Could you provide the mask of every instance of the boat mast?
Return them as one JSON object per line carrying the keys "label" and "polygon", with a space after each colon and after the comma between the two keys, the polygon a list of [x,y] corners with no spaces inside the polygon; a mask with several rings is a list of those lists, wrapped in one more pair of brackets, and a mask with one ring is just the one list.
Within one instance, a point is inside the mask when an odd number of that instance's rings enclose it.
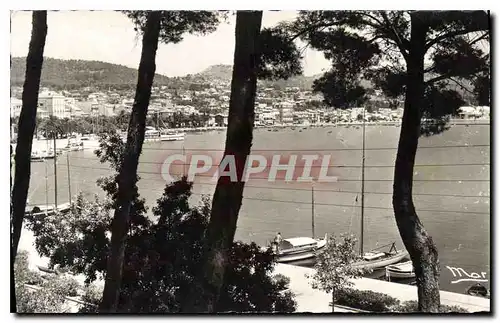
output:
{"label": "boat mast", "polygon": [[56,144],[56,134],[55,132],[53,133],[54,139],[54,152],[53,150],[54,158],[54,173],[55,179],[54,177],[55,185],[54,191],[55,197],[55,210],[57,210],[57,171],[57,163]]}
{"label": "boat mast", "polygon": [[362,140],[362,163],[361,184],[361,221],[360,248],[360,255],[363,256],[363,248],[364,240],[363,242],[364,228],[364,193],[365,163],[365,107],[363,107],[363,119]]}
{"label": "boat mast", "polygon": [[45,170],[45,183],[46,207],[46,215],[48,212],[49,207],[48,192],[48,171],[47,160],[44,160]]}
{"label": "boat mast", "polygon": [[314,220],[315,216],[314,199],[314,187],[312,184],[311,188],[312,200],[312,237],[314,240],[315,236],[315,224]]}
{"label": "boat mast", "polygon": [[70,208],[72,204],[71,186],[70,173],[70,165],[69,154],[69,150],[67,153],[67,167],[68,185],[68,190],[69,198]]}

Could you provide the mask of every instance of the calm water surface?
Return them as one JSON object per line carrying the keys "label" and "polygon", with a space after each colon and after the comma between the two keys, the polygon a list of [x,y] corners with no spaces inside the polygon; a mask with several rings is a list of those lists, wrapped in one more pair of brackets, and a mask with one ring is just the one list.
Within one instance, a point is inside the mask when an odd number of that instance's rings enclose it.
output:
{"label": "calm water surface", "polygon": [[[456,125],[442,134],[420,139],[414,176],[414,199],[421,221],[432,236],[438,248],[441,262],[441,289],[463,293],[473,282],[463,281],[454,283],[457,279],[447,267],[462,267],[468,274],[484,272],[489,281],[490,235],[490,125]],[[276,132],[258,128],[254,135],[253,153],[278,153],[286,154],[285,150],[332,155],[331,163],[342,167],[333,167],[329,173],[339,177],[336,183],[314,183],[315,236],[322,236],[326,233],[351,232],[359,237],[360,227],[362,132],[359,126],[330,126],[325,128],[286,129]],[[250,179],[245,188],[243,205],[239,216],[236,239],[266,244],[279,230],[284,237],[311,236],[312,198],[310,183],[269,182],[263,179]],[[393,168],[400,128],[395,126],[379,126],[371,125],[366,127],[365,197],[364,246],[366,250],[395,241],[399,247],[403,246],[393,216],[391,200]],[[165,182],[160,174],[161,164],[169,154],[198,150],[223,151],[226,132],[215,132],[188,135],[185,142],[146,143],[140,159],[139,171],[141,178],[139,185],[140,193],[151,207],[162,192]],[[91,150],[70,153],[70,174],[72,195],[81,190],[89,197],[94,194],[103,195],[95,183],[96,179],[110,173],[107,165],[100,164]],[[54,203],[54,167],[52,161],[47,163],[33,163],[29,197],[31,204]],[[58,159],[57,171],[58,185],[58,203],[68,202],[68,173],[66,155]],[[212,194],[216,186],[207,177],[195,179],[193,203],[198,203],[203,194]]]}

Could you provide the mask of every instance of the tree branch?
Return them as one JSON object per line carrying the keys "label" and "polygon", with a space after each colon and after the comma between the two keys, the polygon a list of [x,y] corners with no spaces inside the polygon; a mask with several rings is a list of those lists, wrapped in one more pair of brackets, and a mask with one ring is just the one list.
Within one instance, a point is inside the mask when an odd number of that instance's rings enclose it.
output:
{"label": "tree branch", "polygon": [[375,28],[383,28],[384,24],[378,19],[374,16],[363,11],[359,11],[361,12],[357,12],[362,16],[365,16],[373,20],[377,23],[378,23],[378,26],[375,24],[370,23],[365,21],[365,23]]}
{"label": "tree branch", "polygon": [[473,95],[475,95],[475,93],[474,92],[470,90],[458,81],[456,80],[452,77],[448,78],[459,86],[464,90],[469,93]]}
{"label": "tree branch", "polygon": [[461,30],[457,30],[446,33],[436,37],[428,42],[425,47],[426,50],[430,49],[433,46],[443,40],[447,38],[451,38],[467,34],[473,32],[483,30],[481,29],[477,30],[473,29],[465,29]]}
{"label": "tree branch", "polygon": [[446,79],[450,78],[454,76],[453,73],[446,73],[448,74],[443,74],[434,78],[427,80],[429,81],[424,82],[424,84],[429,85]]}
{"label": "tree branch", "polygon": [[486,32],[477,38],[472,41],[469,42],[469,46],[471,46],[478,42],[479,41],[483,40],[484,39],[489,35],[489,31]]}
{"label": "tree branch", "polygon": [[335,23],[323,24],[311,25],[311,26],[300,31],[296,34],[291,37],[289,41],[293,41],[300,37],[306,33],[315,29],[320,28],[324,29],[328,27],[332,27],[337,25],[341,25],[341,23],[339,22],[333,22]]}
{"label": "tree branch", "polygon": [[434,70],[436,66],[434,65],[433,65],[429,67],[425,69],[424,68],[424,73],[426,73],[430,72]]}
{"label": "tree branch", "polygon": [[400,50],[404,58],[407,59],[408,57],[408,51],[407,53],[408,46],[408,42],[405,38],[404,41],[399,35],[390,21],[387,16],[386,12],[382,12],[381,14],[383,18],[388,31],[390,36],[391,34],[395,37],[391,38],[396,44]]}

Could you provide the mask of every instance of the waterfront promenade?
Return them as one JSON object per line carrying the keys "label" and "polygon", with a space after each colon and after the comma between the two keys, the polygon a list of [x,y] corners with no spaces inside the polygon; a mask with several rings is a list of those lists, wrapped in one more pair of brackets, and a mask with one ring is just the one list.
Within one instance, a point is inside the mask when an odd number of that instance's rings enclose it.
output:
{"label": "waterfront promenade", "polygon": [[[330,313],[331,309],[330,305],[331,299],[331,295],[319,290],[313,289],[310,284],[310,279],[306,278],[306,275],[312,275],[315,269],[283,264],[276,264],[274,273],[284,275],[290,278],[290,289],[296,294],[297,308],[297,312],[324,313]],[[369,290],[384,293],[402,301],[417,300],[417,290],[416,286],[405,285],[367,278],[361,278],[353,281],[355,288],[361,290]],[[447,305],[454,305],[462,307],[471,312],[490,311],[490,300],[484,298],[449,292],[441,291],[441,303]],[[38,256],[34,246],[34,237],[31,231],[23,228],[21,239],[19,246],[19,250],[26,250],[29,254],[30,269],[37,270],[37,266],[48,266],[48,258]],[[341,307],[336,307],[334,312],[357,312]],[[85,277],[81,276],[77,276],[74,278],[83,283]],[[105,282],[101,281],[97,284],[102,284]]]}
{"label": "waterfront promenade", "polygon": [[[309,282],[311,280],[304,276],[314,274],[314,269],[284,264],[278,264],[275,268],[275,274],[281,274],[290,278],[290,288],[296,295],[296,300],[298,305],[297,312],[303,312],[318,313],[331,312],[331,295],[319,290],[313,289]],[[354,287],[359,290],[369,290],[386,294],[400,300],[401,302],[413,300],[417,301],[417,287],[367,278],[353,279]],[[441,303],[445,305],[454,305],[462,307],[466,309],[470,312],[490,311],[490,300],[488,299],[463,294],[441,291]],[[336,307],[334,312],[351,312],[343,308]]]}

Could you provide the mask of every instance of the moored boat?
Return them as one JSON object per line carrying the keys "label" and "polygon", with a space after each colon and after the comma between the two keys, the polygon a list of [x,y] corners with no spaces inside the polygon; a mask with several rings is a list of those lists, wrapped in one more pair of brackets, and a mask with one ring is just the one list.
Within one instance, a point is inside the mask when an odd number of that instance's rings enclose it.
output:
{"label": "moored boat", "polygon": [[170,131],[162,131],[160,135],[160,140],[163,141],[183,141],[185,138],[185,134],[184,132]]}
{"label": "moored boat", "polygon": [[160,141],[160,132],[156,129],[154,127],[146,126],[144,138],[144,142],[153,142]]}
{"label": "moored boat", "polygon": [[46,151],[32,151],[31,156],[31,161],[34,162],[40,162],[48,159],[52,159],[55,157],[54,154],[53,150],[49,150],[48,152]]}
{"label": "moored boat", "polygon": [[311,259],[315,258],[317,252],[323,249],[326,246],[327,240],[326,234],[323,239],[315,239],[308,237],[299,237],[283,239],[276,249],[276,245],[273,246],[273,250],[277,256],[277,261],[281,263],[286,263],[299,261]]}
{"label": "moored boat", "polygon": [[55,208],[53,205],[28,206],[27,206],[25,210],[25,214],[30,214],[33,216],[39,215],[46,214],[50,215],[55,213],[56,209],[59,212],[66,212],[70,210],[71,206],[72,205],[68,202],[60,204]]}
{"label": "moored boat", "polygon": [[97,136],[93,135],[85,135],[81,137],[80,140],[83,144],[83,149],[96,149],[100,147],[99,139]]}
{"label": "moored boat", "polygon": [[407,258],[409,254],[406,250],[397,250],[394,243],[392,243],[389,252],[383,252],[374,250],[370,252],[364,253],[361,260],[353,264],[354,267],[365,270],[373,270],[386,267],[386,266],[395,264]]}
{"label": "moored boat", "polygon": [[412,261],[408,261],[404,262],[391,265],[385,266],[386,270],[385,275],[387,279],[398,278],[413,278],[415,277],[415,273]]}

